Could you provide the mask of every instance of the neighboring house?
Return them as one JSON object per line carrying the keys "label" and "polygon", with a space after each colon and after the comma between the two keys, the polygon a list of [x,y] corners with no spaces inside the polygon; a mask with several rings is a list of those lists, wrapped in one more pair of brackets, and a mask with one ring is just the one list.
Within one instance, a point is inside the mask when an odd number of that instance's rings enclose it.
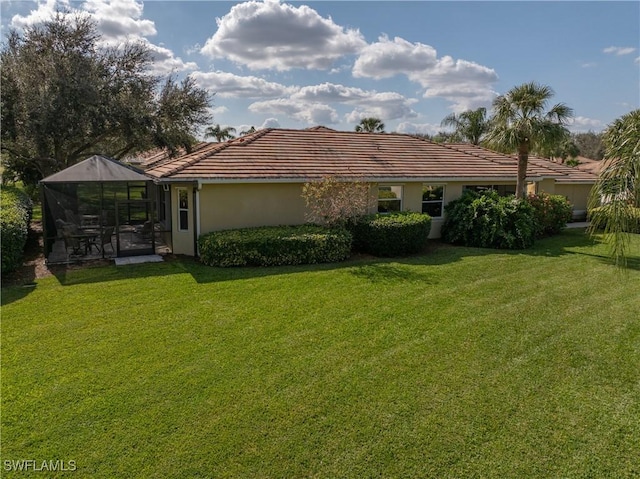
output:
{"label": "neighboring house", "polygon": [[[173,158],[161,154],[145,158],[146,172],[159,186],[159,219],[171,234],[169,239],[175,254],[196,255],[197,236],[214,230],[267,225],[306,223],[306,207],[301,194],[304,183],[332,176],[363,180],[370,183],[380,211],[408,210],[428,212],[433,218],[431,238],[439,237],[443,221],[444,205],[460,196],[465,188],[480,190],[491,187],[503,194],[514,193],[517,173],[517,159],[469,144],[439,144],[405,134],[360,133],[336,131],[321,126],[303,130],[266,129],[223,143],[200,143],[192,153]],[[531,190],[565,195],[575,206],[577,215],[584,214],[589,190],[596,179],[595,175],[546,160],[534,157],[529,160],[528,179]]]}

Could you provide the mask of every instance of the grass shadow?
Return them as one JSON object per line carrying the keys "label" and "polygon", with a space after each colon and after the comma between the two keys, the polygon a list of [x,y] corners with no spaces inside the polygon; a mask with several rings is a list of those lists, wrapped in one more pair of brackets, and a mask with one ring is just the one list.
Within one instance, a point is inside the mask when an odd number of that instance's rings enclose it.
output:
{"label": "grass shadow", "polygon": [[[418,265],[440,265],[454,263],[473,256],[504,255],[525,255],[551,257],[558,257],[569,254],[580,254],[596,257],[603,262],[611,263],[606,254],[599,255],[593,251],[602,241],[600,237],[591,237],[581,229],[570,229],[559,235],[537,241],[533,247],[525,250],[502,250],[456,246],[450,245],[437,240],[430,241],[421,253],[405,257],[385,258],[357,255],[342,263],[333,263],[306,265],[269,267],[219,268],[204,265],[195,258],[186,256],[167,255],[164,262],[122,266],[115,266],[104,261],[89,265],[51,268],[54,275],[61,285],[70,286],[82,284],[108,282],[134,278],[142,280],[149,278],[171,275],[188,274],[198,283],[210,283],[250,279],[270,276],[349,269],[353,275],[374,283],[414,282],[418,281],[427,282],[434,281],[429,275],[419,273],[405,266]],[[3,289],[2,304],[6,304],[28,295],[34,288],[33,283],[25,288],[11,287],[7,295]],[[629,268],[636,270],[640,269],[640,257],[632,255],[629,259]]]}

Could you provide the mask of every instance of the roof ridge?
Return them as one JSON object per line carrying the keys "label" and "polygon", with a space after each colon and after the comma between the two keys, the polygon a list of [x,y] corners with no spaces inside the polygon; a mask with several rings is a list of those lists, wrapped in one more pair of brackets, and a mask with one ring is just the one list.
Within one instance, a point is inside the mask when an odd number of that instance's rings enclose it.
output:
{"label": "roof ridge", "polygon": [[228,147],[227,142],[221,143],[210,143],[214,146],[211,149],[203,148],[204,152],[200,151],[191,153],[187,155],[185,155],[186,157],[193,156],[193,158],[185,162],[180,164],[174,168],[170,170],[161,176],[168,176],[179,172],[190,166],[191,166],[198,162],[205,157],[212,151],[218,152],[223,150]]}
{"label": "roof ridge", "polygon": [[257,139],[265,135],[274,129],[268,127],[267,129],[263,129],[242,137],[220,143],[211,143],[215,146],[211,149],[205,148],[185,156],[193,156],[193,158],[180,164],[171,170],[162,175],[164,177],[172,175],[181,171],[197,163],[212,154],[218,153],[232,146],[244,146],[253,142]]}

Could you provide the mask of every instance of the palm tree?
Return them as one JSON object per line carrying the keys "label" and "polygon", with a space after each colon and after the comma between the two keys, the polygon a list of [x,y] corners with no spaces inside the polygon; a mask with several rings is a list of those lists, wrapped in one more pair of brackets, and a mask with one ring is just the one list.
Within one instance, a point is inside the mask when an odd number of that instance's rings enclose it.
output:
{"label": "palm tree", "polygon": [[486,117],[486,108],[477,108],[479,109],[466,111],[457,115],[453,113],[444,118],[440,125],[444,127],[453,127],[455,135],[465,141],[478,146],[489,129],[489,123]]}
{"label": "palm tree", "polygon": [[590,228],[591,234],[602,228],[611,247],[611,255],[617,266],[626,265],[626,255],[630,239],[629,233],[640,229],[640,109],[631,112],[614,121],[607,129],[603,136],[605,151],[604,166],[591,192],[589,206],[591,223]]}
{"label": "palm tree", "polygon": [[517,152],[518,158],[518,166],[516,190],[516,195],[520,197],[525,196],[527,166],[529,153],[533,150],[544,150],[562,141],[570,135],[565,125],[573,114],[572,109],[560,102],[547,111],[547,103],[554,93],[550,87],[531,82],[513,88],[504,95],[497,97],[493,103],[493,116],[490,122],[490,129],[486,139],[489,145],[495,149],[507,153]]}
{"label": "palm tree", "polygon": [[235,138],[235,136],[231,133],[235,133],[236,129],[232,127],[228,127],[222,128],[219,124],[215,124],[217,125],[208,127],[205,131],[205,137],[215,137],[218,142],[226,140]]}
{"label": "palm tree", "polygon": [[244,136],[248,134],[254,133],[256,130],[254,126],[251,126],[248,130],[244,130],[240,131],[240,136]]}
{"label": "palm tree", "polygon": [[356,124],[355,131],[358,132],[375,132],[384,133],[385,124],[379,119],[374,117],[369,117],[367,118],[363,118],[357,126]]}

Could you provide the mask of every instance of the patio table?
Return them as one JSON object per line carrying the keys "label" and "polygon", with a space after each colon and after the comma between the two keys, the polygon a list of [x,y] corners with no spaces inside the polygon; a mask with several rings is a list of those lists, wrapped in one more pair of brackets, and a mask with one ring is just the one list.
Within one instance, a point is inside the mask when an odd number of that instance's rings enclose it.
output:
{"label": "patio table", "polygon": [[83,246],[84,244],[85,254],[90,254],[92,246],[96,246],[96,247],[99,252],[99,247],[96,243],[96,239],[100,236],[100,230],[96,229],[81,229],[82,232],[77,234],[71,235],[72,238],[78,239]]}

